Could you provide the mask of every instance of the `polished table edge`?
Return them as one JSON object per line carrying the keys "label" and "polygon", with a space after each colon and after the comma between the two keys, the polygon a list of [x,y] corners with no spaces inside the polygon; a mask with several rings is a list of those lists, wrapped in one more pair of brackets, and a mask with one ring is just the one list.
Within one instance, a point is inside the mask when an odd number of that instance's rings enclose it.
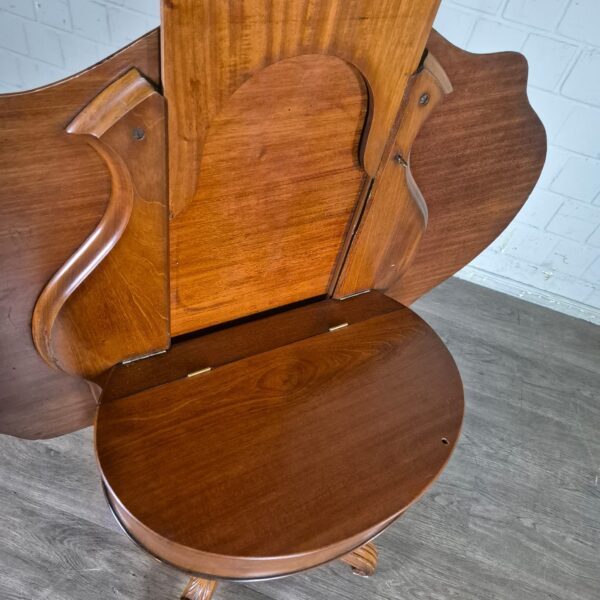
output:
{"label": "polished table edge", "polygon": [[[101,485],[104,497],[110,512],[120,529],[132,543],[145,552],[158,562],[167,565],[191,576],[212,580],[229,581],[244,583],[266,581],[285,578],[342,559],[351,552],[374,540],[403,515],[405,511],[394,517],[383,525],[377,532],[360,544],[349,549],[349,550],[324,561],[318,564],[284,573],[267,576],[255,577],[239,577],[223,576],[204,573],[182,567],[166,559],[159,556],[148,548],[129,531],[121,519],[115,508],[111,499],[111,493],[108,486],[103,479]],[[362,577],[368,577],[364,575],[359,575]]]}

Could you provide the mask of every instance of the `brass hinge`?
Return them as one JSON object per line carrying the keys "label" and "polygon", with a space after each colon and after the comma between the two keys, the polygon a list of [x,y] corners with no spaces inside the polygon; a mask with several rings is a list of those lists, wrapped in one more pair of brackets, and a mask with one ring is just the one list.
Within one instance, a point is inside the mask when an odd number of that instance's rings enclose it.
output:
{"label": "brass hinge", "polygon": [[189,378],[209,372],[212,370],[212,367],[206,367],[189,373],[187,375],[188,379]]}
{"label": "brass hinge", "polygon": [[142,355],[132,358],[124,360],[120,363],[123,365],[127,365],[152,357],[166,353],[167,349],[156,351],[146,354]]}

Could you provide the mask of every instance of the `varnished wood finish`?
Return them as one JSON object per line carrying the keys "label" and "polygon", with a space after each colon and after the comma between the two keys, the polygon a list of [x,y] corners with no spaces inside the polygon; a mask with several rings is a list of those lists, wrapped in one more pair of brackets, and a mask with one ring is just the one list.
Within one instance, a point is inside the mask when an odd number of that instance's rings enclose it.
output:
{"label": "varnished wood finish", "polygon": [[[211,577],[251,578],[275,576],[309,568],[339,557],[371,539],[419,497],[443,468],[456,442],[462,418],[462,386],[454,362],[436,334],[410,310],[398,305],[368,318],[220,366],[202,374],[184,378],[125,397],[101,398],[96,423],[96,454],[112,506],[121,523],[137,541],[155,555],[182,568]],[[337,303],[343,315],[344,307],[369,300],[360,296]],[[142,362],[149,373],[153,371],[153,358]],[[284,314],[292,321],[298,318],[293,309]],[[267,327],[261,337],[272,335]]]}
{"label": "varnished wood finish", "polygon": [[369,577],[373,576],[377,568],[378,556],[378,552],[376,546],[370,542],[358,548],[341,558],[342,561],[350,566],[355,574],[364,577]]}
{"label": "varnished wood finish", "polygon": [[200,189],[201,159],[208,130],[214,118],[223,110],[232,94],[250,77],[260,70],[280,60],[305,54],[332,54],[354,64],[369,82],[372,100],[371,122],[363,162],[367,172],[374,177],[395,120],[408,78],[417,68],[440,0],[358,0],[354,2],[311,0],[240,0],[234,4],[209,0],[167,0],[162,3],[162,53],[165,94],[169,103],[169,136],[171,187],[171,207],[175,216],[195,200]]}
{"label": "varnished wood finish", "polygon": [[111,196],[102,219],[84,243],[53,277],[40,295],[33,312],[32,333],[36,348],[47,363],[72,374],[92,379],[118,362],[167,348],[169,344],[167,282],[167,226],[164,100],[135,68],[102,91],[69,125],[66,130],[92,145],[104,159],[111,174]]}
{"label": "varnished wood finish", "polygon": [[67,80],[30,92],[0,95],[0,258],[1,262],[0,298],[0,432],[31,438],[49,437],[62,434],[90,424],[95,410],[95,402],[86,382],[48,367],[36,351],[31,336],[31,321],[34,304],[45,284],[94,229],[104,213],[110,193],[110,174],[101,158],[92,147],[80,143],[64,131],[67,124],[109,84],[134,66],[152,82],[159,83],[158,34],[153,32],[96,66]]}
{"label": "varnished wood finish", "polygon": [[424,125],[413,145],[411,169],[428,206],[428,225],[413,261],[400,279],[388,287],[381,288],[404,304],[408,304],[467,264],[497,237],[514,217],[528,197],[538,178],[544,162],[546,147],[544,128],[529,104],[526,93],[527,65],[524,57],[516,53],[475,55],[456,48],[433,30],[427,47],[439,60],[452,82],[454,90]]}
{"label": "varnished wood finish", "polygon": [[[351,66],[336,57],[314,55],[292,58],[267,67],[248,80],[231,96],[219,115],[214,118],[204,148],[197,193],[193,201],[170,225],[171,263],[171,324],[173,336],[326,293],[364,178],[363,172],[358,163],[358,147],[366,113],[367,93],[361,77]],[[180,181],[178,167],[170,178],[173,194]]]}
{"label": "varnished wood finish", "polygon": [[411,262],[427,225],[427,208],[426,203],[415,183],[410,170],[410,155],[413,142],[428,117],[452,90],[451,84],[437,60],[429,53],[424,61],[423,68],[410,80],[408,93],[402,108],[400,125],[393,144],[373,186],[355,235],[351,242],[341,275],[334,292],[335,297],[341,297],[368,289],[385,289],[392,284]]}
{"label": "varnished wood finish", "polygon": [[180,598],[180,600],[211,600],[212,597],[217,585],[217,581],[191,577]]}

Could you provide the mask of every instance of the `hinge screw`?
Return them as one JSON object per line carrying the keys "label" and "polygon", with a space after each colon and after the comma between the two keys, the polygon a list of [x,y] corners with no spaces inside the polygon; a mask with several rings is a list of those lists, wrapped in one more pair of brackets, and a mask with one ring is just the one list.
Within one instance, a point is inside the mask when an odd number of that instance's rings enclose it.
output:
{"label": "hinge screw", "polygon": [[407,161],[404,159],[400,153],[399,153],[394,156],[394,161],[401,165],[403,167],[407,167],[408,165]]}
{"label": "hinge screw", "polygon": [[145,136],[145,132],[143,128],[141,128],[137,127],[133,129],[132,134],[133,139],[137,141],[139,141],[143,140]]}
{"label": "hinge screw", "polygon": [[419,100],[419,104],[425,106],[423,105],[427,105],[430,99],[430,95],[428,93],[424,93],[420,96]]}

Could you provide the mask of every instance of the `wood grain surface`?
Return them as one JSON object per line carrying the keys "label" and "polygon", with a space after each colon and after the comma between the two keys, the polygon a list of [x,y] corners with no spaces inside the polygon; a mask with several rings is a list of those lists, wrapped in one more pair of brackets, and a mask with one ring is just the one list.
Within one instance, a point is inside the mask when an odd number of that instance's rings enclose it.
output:
{"label": "wood grain surface", "polygon": [[42,291],[33,312],[32,332],[37,351],[51,366],[92,380],[118,362],[166,349],[170,341],[168,325],[167,214],[165,121],[164,100],[136,69],[132,69],[98,95],[67,127],[68,134],[81,136],[82,144],[90,143],[104,159],[111,174],[111,195],[105,212],[94,231],[72,257],[61,267]]}
{"label": "wood grain surface", "polygon": [[544,128],[527,100],[527,62],[521,54],[511,52],[477,55],[456,48],[433,30],[426,46],[439,60],[452,83],[454,90],[424,124],[413,146],[411,157],[411,170],[428,206],[428,225],[412,262],[399,280],[381,289],[404,304],[408,304],[467,264],[501,233],[527,200],[541,172],[546,154],[546,138]]}
{"label": "wood grain surface", "polygon": [[[204,146],[197,193],[194,202],[172,220],[170,226],[171,324],[174,336],[300,300],[325,294],[365,177],[358,163],[358,148],[366,113],[367,93],[361,77],[350,65],[335,57],[314,55],[288,59],[261,70],[239,88],[213,120]],[[171,175],[171,186],[178,186],[177,168]]]}
{"label": "wood grain surface", "polygon": [[101,158],[92,147],[78,143],[64,130],[70,121],[109,84],[134,66],[152,82],[159,83],[158,32],[153,32],[96,66],[67,80],[34,91],[0,96],[0,258],[0,432],[31,438],[59,435],[90,424],[95,410],[95,402],[86,382],[50,368],[35,350],[30,332],[33,308],[40,293],[50,278],[94,230],[105,211],[110,192],[110,174]]}
{"label": "wood grain surface", "polygon": [[199,191],[203,149],[211,122],[227,104],[231,95],[249,78],[260,70],[280,60],[305,54],[332,54],[355,65],[368,81],[371,94],[371,117],[362,163],[370,176],[375,176],[385,146],[393,129],[408,78],[417,68],[440,0],[357,0],[353,2],[312,0],[240,0],[234,4],[209,0],[170,0],[162,4],[162,68],[165,92],[169,105],[169,124],[170,172],[172,177],[170,203],[175,216],[196,200]]}
{"label": "wood grain surface", "polygon": [[[380,554],[376,576],[366,579],[354,576],[349,567],[336,561],[317,569],[278,580],[250,583],[220,582],[214,597],[218,600],[302,600],[367,598],[371,600],[499,600],[597,600],[600,578],[599,494],[596,479],[600,462],[600,409],[597,399],[600,382],[597,360],[600,350],[600,327],[466,282],[452,278],[415,303],[414,308],[443,336],[456,360],[465,386],[466,413],[461,439],[446,469],[424,497],[375,540]],[[132,600],[177,599],[189,576],[153,559],[124,536],[106,506],[94,457],[92,428],[81,431],[46,441],[28,441],[0,435],[0,597],[4,600],[43,598],[54,600],[106,600],[111,597]]]}
{"label": "wood grain surface", "polygon": [[[397,305],[395,310],[302,340],[126,397],[105,401],[101,397],[96,422],[96,445],[98,461],[113,509],[128,532],[153,554],[184,569],[207,576],[245,579],[276,576],[309,568],[338,557],[367,542],[407,508],[428,488],[446,463],[457,440],[462,420],[462,385],[453,360],[437,335],[408,309]],[[342,313],[345,305],[366,301],[364,296],[340,302]],[[146,369],[151,373],[153,359],[146,360]],[[293,310],[285,317],[298,320]]]}

